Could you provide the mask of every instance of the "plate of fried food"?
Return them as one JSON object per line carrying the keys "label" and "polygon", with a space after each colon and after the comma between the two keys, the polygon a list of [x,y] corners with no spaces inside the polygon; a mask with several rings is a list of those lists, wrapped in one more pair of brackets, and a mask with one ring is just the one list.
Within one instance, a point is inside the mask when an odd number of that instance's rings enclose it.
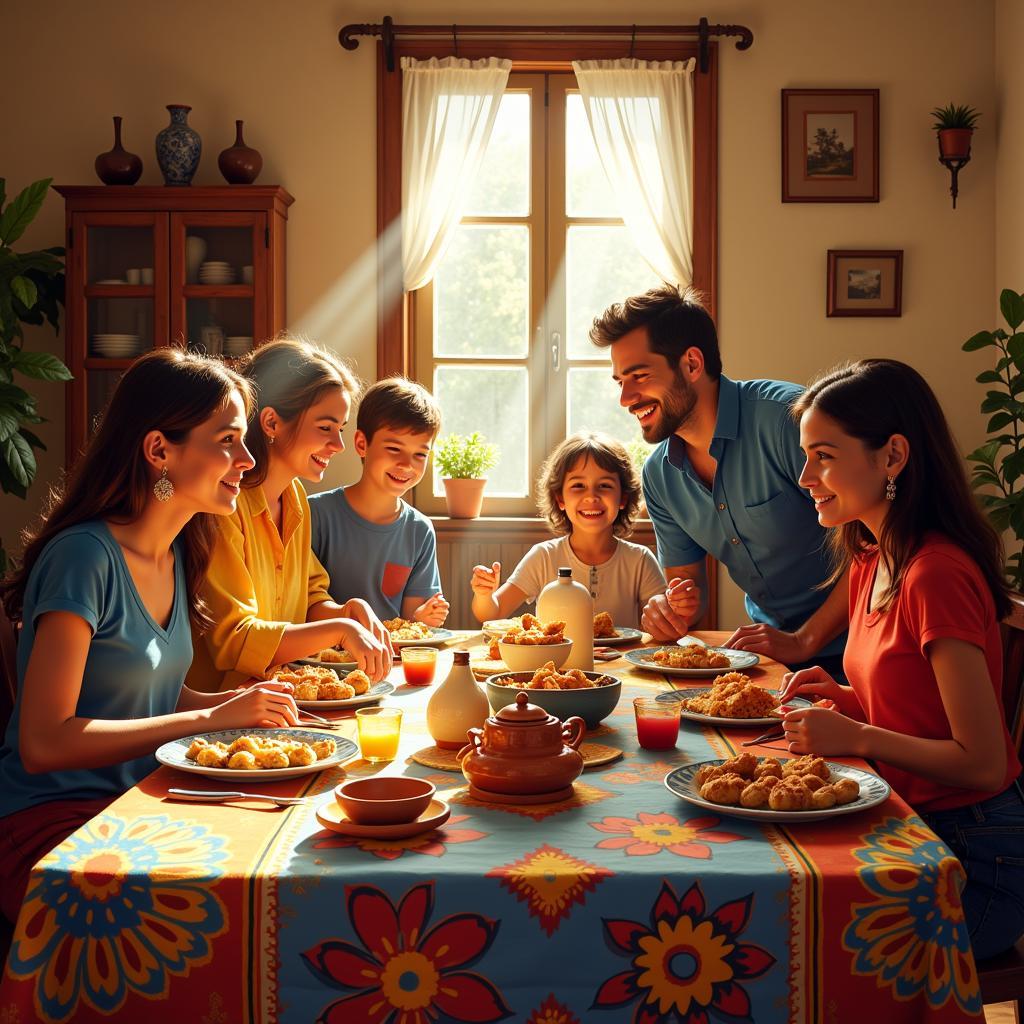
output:
{"label": "plate of fried food", "polygon": [[169,741],[158,748],[155,755],[159,763],[183,771],[220,779],[272,780],[313,773],[343,763],[357,754],[358,748],[352,740],[310,730],[290,729],[237,729],[218,731]]}
{"label": "plate of fried food", "polygon": [[[778,724],[782,711],[779,702],[779,691],[759,686],[742,673],[730,672],[716,677],[709,688],[678,689],[658,695],[657,700],[663,702],[678,701],[680,705],[680,717],[707,725],[740,726],[768,726]],[[811,707],[811,702],[804,698],[794,696],[784,707],[785,711]]]}
{"label": "plate of fried food", "polygon": [[852,813],[874,807],[887,799],[892,790],[885,781],[869,771],[832,762],[810,755],[780,760],[773,757],[759,758],[749,752],[731,758],[712,760],[683,766],[670,772],[663,780],[669,791],[695,806],[753,820],[784,822],[810,821]]}
{"label": "plate of fried food", "polygon": [[514,703],[519,689],[527,691],[531,703],[543,708],[563,721],[575,715],[583,718],[587,728],[594,728],[615,709],[621,694],[621,681],[611,674],[573,669],[561,673],[552,660],[535,670],[499,673],[489,677],[485,684],[488,700],[493,711]]}
{"label": "plate of fried food", "polygon": [[761,658],[756,653],[707,646],[696,642],[681,646],[666,646],[654,648],[644,648],[626,652],[625,658],[638,667],[668,675],[687,677],[707,677],[720,675],[723,670],[737,672],[744,671],[758,664]]}
{"label": "plate of fried food", "polygon": [[440,627],[432,627],[418,621],[406,620],[401,617],[382,621],[384,626],[389,631],[392,644],[396,649],[407,646],[426,646],[445,642],[455,637],[455,633],[451,630]]}
{"label": "plate of fried food", "polygon": [[290,683],[293,688],[292,695],[298,707],[314,710],[329,710],[375,703],[395,690],[394,685],[386,680],[373,684],[365,673],[357,668],[340,676],[334,667],[299,663],[276,670],[274,679]]}
{"label": "plate of fried food", "polygon": [[295,660],[294,664],[304,664],[330,668],[334,670],[349,671],[357,667],[357,662],[354,656],[343,647],[337,646],[323,649],[309,658]]}
{"label": "plate of fried food", "polygon": [[616,646],[636,642],[640,640],[643,634],[640,630],[631,627],[617,626],[613,623],[611,615],[607,612],[599,612],[594,617],[594,639],[595,645],[606,646]]}

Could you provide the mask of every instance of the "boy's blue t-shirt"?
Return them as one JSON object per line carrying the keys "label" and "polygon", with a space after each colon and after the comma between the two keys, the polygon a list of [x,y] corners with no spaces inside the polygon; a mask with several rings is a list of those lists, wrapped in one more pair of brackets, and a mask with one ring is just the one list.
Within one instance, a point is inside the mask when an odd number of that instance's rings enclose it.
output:
{"label": "boy's blue t-shirt", "polygon": [[117,796],[131,788],[158,766],[152,755],[102,767],[33,774],[26,771],[19,755],[18,732],[24,680],[39,617],[50,611],[68,611],[85,619],[92,631],[76,712],[77,717],[116,720],[142,719],[174,713],[192,657],[184,552],[175,541],[174,596],[170,618],[165,630],[150,617],[136,589],[119,545],[103,521],[87,521],[60,533],[47,544],[30,573],[23,604],[23,626],[18,646],[17,665],[19,691],[0,753],[0,817],[49,801]]}
{"label": "boy's blue t-shirt", "polygon": [[399,516],[389,524],[375,524],[358,515],[348,501],[343,487],[310,496],[312,549],[330,577],[329,593],[336,602],[343,603],[352,598],[364,598],[382,619],[401,616],[403,598],[415,596],[423,601],[441,592],[434,529],[427,517],[402,500]]}

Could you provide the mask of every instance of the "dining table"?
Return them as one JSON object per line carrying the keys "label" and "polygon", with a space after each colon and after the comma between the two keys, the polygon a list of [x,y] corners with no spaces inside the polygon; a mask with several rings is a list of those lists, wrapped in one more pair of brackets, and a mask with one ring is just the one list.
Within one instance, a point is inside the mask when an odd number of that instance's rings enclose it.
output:
{"label": "dining table", "polygon": [[[482,635],[462,632],[440,652],[433,685],[407,686],[396,664],[385,703],[404,711],[398,756],[382,766],[359,759],[298,778],[230,784],[161,766],[41,860],[32,873],[0,987],[0,1023],[118,1021],[152,1024],[254,1024],[258,1022],[404,1024],[507,1021],[546,1024],[756,1021],[768,1024],[951,1022],[981,1019],[981,996],[959,896],[964,876],[960,862],[895,791],[872,809],[798,822],[753,820],[689,804],[665,787],[664,778],[676,768],[750,750],[762,757],[790,755],[781,739],[743,748],[760,730],[682,721],[675,749],[650,751],[638,746],[632,699],[711,682],[669,676],[618,657],[599,666],[622,681],[621,697],[611,715],[583,738],[594,756],[567,799],[552,803],[496,802],[471,792],[453,757],[432,751],[425,705],[450,668],[453,649],[484,650]],[[452,814],[439,828],[406,838],[338,834],[317,820],[340,781],[381,773],[411,775],[431,781]],[[218,804],[169,799],[170,788],[244,790],[305,798],[288,808],[247,800]],[[746,673],[757,684],[779,689],[786,667],[765,657]],[[349,710],[325,715],[341,724],[330,735],[357,736]],[[728,633],[705,632],[702,640],[722,644]],[[856,757],[829,760],[871,771]]]}

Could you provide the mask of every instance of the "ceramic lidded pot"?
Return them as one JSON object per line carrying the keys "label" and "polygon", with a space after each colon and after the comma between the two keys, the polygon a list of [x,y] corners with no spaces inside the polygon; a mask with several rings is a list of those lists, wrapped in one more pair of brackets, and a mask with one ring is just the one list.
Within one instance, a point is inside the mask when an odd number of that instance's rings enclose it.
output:
{"label": "ceramic lidded pot", "polygon": [[141,176],[143,165],[140,157],[125,150],[122,145],[121,134],[122,117],[114,115],[114,144],[112,149],[96,157],[94,165],[97,175],[105,185],[133,185]]}
{"label": "ceramic lidded pot", "polygon": [[527,691],[517,693],[515,704],[508,705],[486,720],[483,728],[472,728],[468,732],[470,742],[457,755],[466,779],[479,790],[512,795],[528,795],[553,792],[569,786],[583,771],[583,758],[578,749],[584,735],[585,725],[582,719],[574,716],[564,723],[541,708],[530,703]]}
{"label": "ceramic lidded pot", "polygon": [[246,145],[243,136],[243,120],[236,120],[236,138],[234,144],[221,152],[218,158],[218,166],[225,180],[230,184],[252,184],[262,170],[263,159],[258,151]]}
{"label": "ceramic lidded pot", "polygon": [[171,120],[169,125],[160,131],[156,138],[156,152],[157,160],[167,186],[189,186],[197,169],[201,154],[202,143],[199,134],[187,124],[188,115],[192,108],[186,105],[167,105]]}

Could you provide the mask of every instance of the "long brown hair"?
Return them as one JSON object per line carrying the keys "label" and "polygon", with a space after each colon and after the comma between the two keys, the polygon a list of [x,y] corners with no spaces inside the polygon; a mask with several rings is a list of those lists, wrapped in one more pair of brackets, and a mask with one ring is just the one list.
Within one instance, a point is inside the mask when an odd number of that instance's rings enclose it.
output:
{"label": "long brown hair", "polygon": [[559,535],[571,534],[572,526],[566,512],[558,505],[569,471],[582,459],[590,459],[605,472],[614,474],[620,479],[623,507],[619,509],[613,524],[613,536],[626,537],[632,533],[634,521],[637,515],[642,491],[638,475],[624,446],[612,437],[598,432],[578,432],[562,441],[544,463],[538,481],[538,508],[547,520],[553,532]]}
{"label": "long brown hair", "polygon": [[[75,465],[65,488],[53,486],[38,529],[24,531],[25,550],[20,566],[0,586],[5,607],[11,619],[20,617],[29,574],[45,547],[57,534],[86,521],[101,519],[135,521],[151,497],[151,470],[143,455],[143,440],[150,431],[160,431],[172,444],[183,444],[190,431],[225,406],[235,392],[241,395],[248,411],[253,403],[250,383],[219,362],[171,347],[162,347],[137,359],[118,382],[95,435]],[[215,527],[213,515],[194,514],[182,531],[190,617],[201,630],[213,624],[199,591],[209,563]]]}
{"label": "long brown hair", "polygon": [[297,423],[309,407],[316,403],[324,392],[331,387],[340,387],[353,401],[359,393],[359,383],[351,369],[336,355],[323,348],[303,339],[281,337],[258,348],[240,364],[239,370],[255,386],[256,402],[249,415],[246,445],[255,461],[255,466],[245,474],[241,485],[247,489],[262,484],[267,475],[270,451],[259,421],[259,413],[271,406],[285,424]]}
{"label": "long brown hair", "polygon": [[888,606],[897,594],[908,564],[927,531],[939,532],[970,556],[977,564],[991,590],[999,619],[1011,610],[1004,573],[1001,539],[974,501],[960,454],[936,397],[924,378],[912,366],[890,359],[865,359],[830,371],[816,381],[794,402],[793,413],[797,418],[814,408],[836,422],[845,433],[860,440],[872,451],[879,451],[895,433],[907,437],[910,456],[895,482],[897,493],[889,508],[877,540],[861,522],[854,521],[830,531],[829,543],[835,560],[835,572],[826,584],[835,582],[852,562],[878,547],[891,581],[880,606]]}

